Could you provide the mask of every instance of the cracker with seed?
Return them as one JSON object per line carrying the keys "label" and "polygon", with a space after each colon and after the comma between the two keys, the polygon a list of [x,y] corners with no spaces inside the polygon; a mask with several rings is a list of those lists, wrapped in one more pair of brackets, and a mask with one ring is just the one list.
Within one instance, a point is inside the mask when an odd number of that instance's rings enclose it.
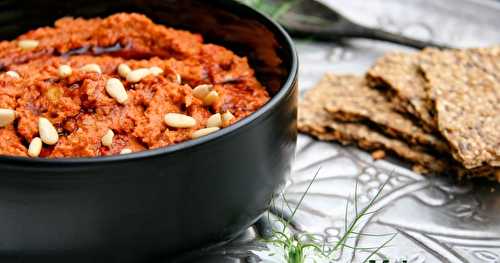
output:
{"label": "cracker with seed", "polygon": [[433,99],[436,111],[436,117],[439,130],[450,145],[454,158],[463,164],[464,168],[471,169],[485,166],[494,167],[500,167],[500,47],[438,52],[432,50],[424,52],[427,57],[420,65],[428,82],[429,97]]}
{"label": "cracker with seed", "polygon": [[347,144],[353,143],[364,149],[373,150],[384,149],[412,162],[427,168],[429,171],[442,172],[446,170],[448,166],[446,161],[439,159],[417,147],[412,147],[404,142],[397,139],[387,137],[363,124],[357,123],[345,123],[334,120],[331,114],[325,110],[325,106],[335,96],[335,92],[331,85],[342,86],[348,85],[359,78],[355,76],[326,76],[316,87],[306,93],[304,98],[299,105],[299,119],[298,126],[300,131],[310,134],[322,140],[332,140]]}
{"label": "cracker with seed", "polygon": [[384,94],[379,91],[368,86],[363,77],[350,77],[341,82],[337,81],[335,76],[328,75],[324,78],[331,80],[329,93],[331,94],[330,99],[325,106],[327,111],[331,113],[334,119],[345,122],[361,122],[366,123],[370,126],[375,126],[380,128],[384,134],[404,140],[410,144],[426,146],[439,152],[445,153],[449,151],[448,145],[443,140],[432,134],[426,132],[420,127],[416,125],[409,119],[400,113],[394,110],[392,102],[388,101]]}
{"label": "cracker with seed", "polygon": [[383,88],[387,92],[387,96],[391,98],[397,110],[409,113],[421,122],[422,126],[428,131],[434,131],[436,127],[435,120],[433,116],[433,109],[432,104],[427,96],[426,85],[426,81],[419,67],[419,62],[422,58],[420,53],[389,53],[378,60],[372,68],[368,72],[366,76],[371,87]]}

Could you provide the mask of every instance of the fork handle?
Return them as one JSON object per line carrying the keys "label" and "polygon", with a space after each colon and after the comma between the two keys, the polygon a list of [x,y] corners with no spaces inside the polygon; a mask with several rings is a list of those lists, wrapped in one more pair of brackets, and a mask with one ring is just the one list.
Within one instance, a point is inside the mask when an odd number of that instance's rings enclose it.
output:
{"label": "fork handle", "polygon": [[403,45],[413,47],[419,49],[423,49],[427,47],[431,47],[443,49],[452,48],[446,45],[437,43],[432,41],[424,41],[404,36],[405,35],[394,33],[379,29],[360,26],[363,30],[359,31],[360,37],[371,39],[378,40],[386,41]]}
{"label": "fork handle", "polygon": [[344,21],[344,24],[338,28],[319,28],[316,30],[300,30],[289,28],[287,29],[294,37],[305,38],[312,38],[317,40],[330,41],[337,41],[346,38],[362,38],[385,41],[399,44],[412,47],[419,49],[423,49],[427,47],[431,47],[443,49],[451,48],[453,47],[429,41],[424,41],[404,36],[400,34],[393,33],[379,29],[364,26],[348,21]]}

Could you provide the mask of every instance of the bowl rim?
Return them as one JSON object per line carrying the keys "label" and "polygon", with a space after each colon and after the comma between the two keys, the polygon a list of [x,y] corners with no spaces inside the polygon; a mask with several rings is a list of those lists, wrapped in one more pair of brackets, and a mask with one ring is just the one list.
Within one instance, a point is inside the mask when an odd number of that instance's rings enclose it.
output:
{"label": "bowl rim", "polygon": [[[68,166],[90,164],[102,164],[116,162],[131,161],[175,153],[193,148],[235,133],[246,127],[251,125],[266,114],[276,108],[281,101],[291,95],[297,80],[298,70],[298,54],[295,46],[291,38],[284,28],[269,16],[242,3],[235,1],[223,1],[224,8],[231,8],[231,5],[249,14],[265,24],[276,36],[283,41],[283,48],[289,50],[291,55],[291,66],[286,80],[282,85],[279,91],[264,105],[256,111],[236,123],[218,131],[197,139],[193,139],[176,144],[155,149],[150,149],[129,154],[93,157],[86,157],[56,158],[52,159],[44,158],[34,158],[4,155],[0,155],[0,163],[4,163],[14,165],[25,164],[46,166]],[[221,3],[221,1],[216,2]]]}

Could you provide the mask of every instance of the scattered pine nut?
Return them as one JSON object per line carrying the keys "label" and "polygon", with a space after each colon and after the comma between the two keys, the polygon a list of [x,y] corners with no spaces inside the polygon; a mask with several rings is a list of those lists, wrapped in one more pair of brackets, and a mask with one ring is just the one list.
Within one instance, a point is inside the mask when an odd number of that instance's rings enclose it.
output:
{"label": "scattered pine nut", "polygon": [[39,119],[39,132],[42,142],[48,145],[53,145],[57,143],[59,139],[59,136],[57,131],[53,125],[48,119],[41,117]]}
{"label": "scattered pine nut", "polygon": [[211,128],[206,128],[197,130],[192,133],[191,136],[194,139],[205,136],[209,134],[217,131],[221,129],[218,127],[209,127]]}
{"label": "scattered pine nut", "polygon": [[72,68],[68,65],[60,65],[58,69],[58,73],[59,77],[63,78],[67,78],[67,77],[71,76],[72,72]]}
{"label": "scattered pine nut", "polygon": [[192,117],[187,115],[176,113],[167,113],[164,118],[164,120],[167,125],[171,127],[178,128],[190,128],[196,126],[196,120]]}
{"label": "scattered pine nut", "polygon": [[110,128],[102,138],[101,140],[102,144],[103,145],[108,147],[112,146],[113,143],[114,133]]}
{"label": "scattered pine nut", "polygon": [[195,97],[202,100],[213,90],[213,85],[207,84],[201,84],[203,85],[198,85],[198,86],[194,88],[192,92],[194,97]]}
{"label": "scattered pine nut", "polygon": [[133,151],[131,149],[125,148],[126,149],[122,149],[120,153],[120,154],[124,155],[122,154],[131,154]]}
{"label": "scattered pine nut", "polygon": [[130,67],[126,64],[120,64],[118,67],[118,73],[121,77],[126,78],[127,78],[128,74],[132,71]]}
{"label": "scattered pine nut", "polygon": [[16,114],[15,110],[9,109],[1,109],[0,107],[0,128],[3,127],[7,126],[14,122],[14,121],[16,118]]}
{"label": "scattered pine nut", "polygon": [[17,79],[21,78],[20,77],[20,75],[15,71],[6,71],[8,72],[4,73],[10,77]]}
{"label": "scattered pine nut", "polygon": [[222,121],[224,126],[228,126],[235,117],[234,116],[230,111],[226,111],[223,115],[222,113]]}
{"label": "scattered pine nut", "polygon": [[98,74],[102,73],[100,66],[96,64],[88,64],[84,66],[79,69],[84,72],[94,73],[98,73]]}
{"label": "scattered pine nut", "polygon": [[220,113],[217,113],[208,118],[207,122],[207,126],[208,128],[213,127],[221,127],[222,125],[222,118]]}
{"label": "scattered pine nut", "polygon": [[180,74],[176,73],[175,74],[176,78],[175,79],[177,84],[182,84],[182,78]]}
{"label": "scattered pine nut", "polygon": [[29,145],[28,151],[28,155],[31,157],[39,157],[40,154],[42,149],[42,140],[38,137],[36,137],[32,139]]}
{"label": "scattered pine nut", "polygon": [[159,68],[161,67],[154,66],[149,68],[150,73],[154,76],[157,76],[163,73],[164,72],[163,69]]}
{"label": "scattered pine nut", "polygon": [[122,104],[126,103],[128,99],[128,95],[126,90],[124,86],[120,80],[115,78],[111,78],[107,80],[106,87],[105,87],[108,94],[113,98],[119,103]]}
{"label": "scattered pine nut", "polygon": [[210,106],[208,105],[213,105],[215,103],[219,100],[219,95],[216,90],[212,90],[212,91],[208,93],[208,94],[203,100],[204,104]]}
{"label": "scattered pine nut", "polygon": [[135,83],[140,82],[141,80],[151,74],[151,71],[147,68],[142,68],[131,71],[126,78],[128,82]]}
{"label": "scattered pine nut", "polygon": [[26,50],[31,50],[39,46],[39,41],[35,40],[22,40],[18,42],[18,45],[21,49]]}

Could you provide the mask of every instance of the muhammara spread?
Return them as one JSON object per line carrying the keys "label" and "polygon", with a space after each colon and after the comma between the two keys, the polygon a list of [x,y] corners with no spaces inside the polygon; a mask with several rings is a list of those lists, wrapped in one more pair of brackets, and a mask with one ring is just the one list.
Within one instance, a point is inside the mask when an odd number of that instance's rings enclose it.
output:
{"label": "muhammara spread", "polygon": [[0,155],[8,155],[55,158],[68,157],[90,157],[123,154],[166,146],[203,136],[232,124],[257,110],[269,100],[269,94],[258,81],[246,58],[240,57],[224,47],[205,43],[200,35],[155,24],[143,15],[121,13],[102,19],[63,18],[55,22],[55,26],[37,29],[20,36],[14,41],[0,41],[0,151]]}

